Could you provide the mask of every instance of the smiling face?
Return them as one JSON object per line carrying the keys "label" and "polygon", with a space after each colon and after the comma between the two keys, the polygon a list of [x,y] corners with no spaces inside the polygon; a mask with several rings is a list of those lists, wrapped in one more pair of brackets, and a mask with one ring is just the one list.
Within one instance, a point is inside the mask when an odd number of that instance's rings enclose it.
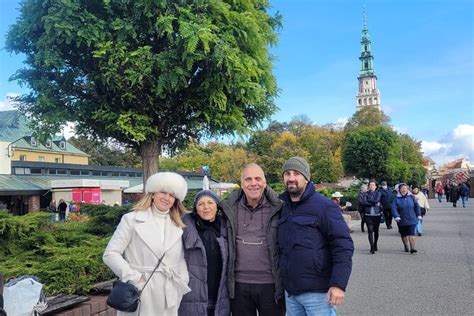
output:
{"label": "smiling face", "polygon": [[293,201],[295,201],[299,200],[305,189],[308,182],[304,176],[299,172],[294,170],[288,170],[283,173],[283,180],[285,187]]}
{"label": "smiling face", "polygon": [[255,164],[248,165],[243,171],[241,178],[241,187],[245,194],[248,203],[252,206],[256,206],[260,200],[266,187],[266,180],[263,171],[259,166]]}
{"label": "smiling face", "polygon": [[212,222],[215,220],[218,208],[216,202],[211,198],[207,196],[203,196],[197,201],[196,205],[196,209],[197,213],[201,219]]}
{"label": "smiling face", "polygon": [[174,195],[169,193],[163,192],[157,192],[152,195],[152,197],[154,206],[159,210],[165,212],[169,210],[173,205],[176,199]]}

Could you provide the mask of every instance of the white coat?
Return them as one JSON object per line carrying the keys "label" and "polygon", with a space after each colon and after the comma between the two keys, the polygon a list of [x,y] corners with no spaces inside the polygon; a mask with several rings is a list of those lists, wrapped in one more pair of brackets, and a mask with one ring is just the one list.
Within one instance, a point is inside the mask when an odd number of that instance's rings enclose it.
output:
{"label": "white coat", "polygon": [[[134,211],[124,215],[107,246],[103,256],[104,263],[124,282],[131,281],[141,290],[145,282],[136,283],[143,276],[146,281],[165,251],[166,253],[161,264],[146,286],[141,295],[141,302],[139,308],[139,314],[143,316],[167,315],[176,315],[183,295],[190,291],[188,285],[189,277],[184,256],[183,246],[181,238],[183,230],[174,224],[168,214],[166,218],[165,241],[161,240],[161,234],[157,233],[159,227],[155,220],[151,208],[143,211]],[[118,315],[138,315],[138,309],[136,313],[119,312]]]}

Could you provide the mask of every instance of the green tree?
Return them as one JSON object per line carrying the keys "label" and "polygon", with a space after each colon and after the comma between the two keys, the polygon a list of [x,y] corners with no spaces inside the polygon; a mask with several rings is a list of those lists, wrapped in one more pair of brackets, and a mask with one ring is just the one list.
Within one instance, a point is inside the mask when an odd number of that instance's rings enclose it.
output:
{"label": "green tree", "polygon": [[75,136],[68,139],[68,141],[76,147],[90,155],[88,164],[106,166],[136,167],[135,168],[141,167],[141,158],[135,154],[133,150],[124,147],[112,141],[106,142],[83,136]]}
{"label": "green tree", "polygon": [[250,154],[243,148],[238,147],[234,146],[223,146],[216,150],[212,154],[210,160],[210,165],[213,177],[222,181],[228,182],[239,183],[240,185],[240,180],[241,172],[244,166],[249,163],[254,162],[256,159],[254,155]]}
{"label": "green tree", "polygon": [[349,120],[344,127],[344,132],[348,133],[358,128],[380,126],[389,127],[390,118],[382,111],[376,107],[372,106],[365,106],[358,110],[353,115]]}
{"label": "green tree", "polygon": [[389,161],[394,161],[395,152],[393,148],[398,139],[396,134],[392,129],[381,126],[376,127],[369,127],[361,128],[347,135],[344,146],[342,156],[344,168],[347,173],[354,175],[360,178],[374,178],[379,181],[387,179]]}
{"label": "green tree", "polygon": [[23,0],[20,16],[8,32],[6,46],[9,52],[26,54],[26,67],[17,71],[11,78],[30,87],[32,92],[19,98],[21,111],[30,115],[37,130],[58,130],[60,125],[68,121],[76,122],[77,133],[103,139],[112,138],[139,152],[143,160],[144,178],[157,171],[157,158],[163,150],[174,150],[183,147],[189,140],[207,136],[245,133],[272,115],[276,109],[273,98],[277,95],[276,80],[272,73],[272,59],[267,48],[276,43],[281,16],[268,14],[268,0],[202,1],[107,0],[103,1],[55,0],[45,1]]}

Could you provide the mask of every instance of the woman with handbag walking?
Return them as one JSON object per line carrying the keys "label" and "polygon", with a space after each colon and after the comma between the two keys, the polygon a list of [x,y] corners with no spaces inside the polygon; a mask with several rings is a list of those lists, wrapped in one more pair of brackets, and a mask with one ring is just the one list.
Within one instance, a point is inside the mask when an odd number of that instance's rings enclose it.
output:
{"label": "woman with handbag walking", "polygon": [[190,277],[191,292],[184,296],[178,312],[179,316],[225,316],[230,315],[230,303],[226,275],[229,253],[227,235],[227,222],[218,198],[214,191],[204,190],[197,193],[194,200],[193,212],[184,216],[183,221],[186,226],[183,235],[183,241],[186,261]]}
{"label": "woman with handbag walking", "polygon": [[415,231],[418,220],[422,219],[420,207],[414,196],[409,193],[408,184],[403,183],[398,186],[399,193],[392,203],[392,215],[397,223],[399,231],[404,247],[404,252],[416,253],[415,244]]}
{"label": "woman with handbag walking", "polygon": [[422,236],[423,230],[423,218],[426,214],[430,207],[428,200],[426,196],[423,192],[420,191],[418,186],[414,185],[412,188],[412,193],[418,203],[420,207],[421,215],[422,219],[419,219],[417,224],[416,225],[416,232],[417,236]]}
{"label": "woman with handbag walking", "polygon": [[368,191],[363,194],[362,199],[362,203],[364,210],[364,216],[367,227],[368,233],[368,238],[370,246],[370,253],[373,254],[378,250],[379,228],[381,221],[381,216],[383,216],[383,212],[382,208],[380,204],[381,194],[379,191],[376,191],[377,185],[375,181],[370,181],[368,185]]}
{"label": "woman with handbag walking", "polygon": [[189,277],[184,255],[182,239],[184,224],[181,217],[185,214],[185,209],[182,204],[187,192],[187,183],[181,175],[171,172],[160,172],[151,176],[146,183],[144,197],[134,206],[133,211],[124,215],[121,220],[106,248],[103,257],[104,262],[119,278],[123,282],[131,282],[140,292],[138,309],[130,313],[120,311],[118,315],[166,316],[177,315],[182,296],[190,291],[188,285]]}

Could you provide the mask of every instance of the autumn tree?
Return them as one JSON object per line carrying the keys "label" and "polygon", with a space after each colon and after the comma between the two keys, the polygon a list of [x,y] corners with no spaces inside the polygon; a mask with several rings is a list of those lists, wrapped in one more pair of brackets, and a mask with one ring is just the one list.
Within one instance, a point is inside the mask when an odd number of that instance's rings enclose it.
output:
{"label": "autumn tree", "polygon": [[280,19],[278,15],[268,15],[268,0],[192,1],[107,0],[103,1],[55,0],[46,1],[24,0],[21,4],[20,16],[8,32],[6,46],[8,51],[26,55],[25,68],[18,70],[11,78],[30,88],[31,92],[18,98],[20,110],[31,118],[37,131],[55,131],[67,121],[75,122],[77,133],[101,139],[112,138],[140,153],[143,161],[145,179],[159,168],[156,162],[163,149],[171,151],[184,146],[189,140],[207,136],[245,133],[270,117],[277,110],[273,100],[277,93],[276,80],[272,73],[272,61],[268,47],[276,43]]}

